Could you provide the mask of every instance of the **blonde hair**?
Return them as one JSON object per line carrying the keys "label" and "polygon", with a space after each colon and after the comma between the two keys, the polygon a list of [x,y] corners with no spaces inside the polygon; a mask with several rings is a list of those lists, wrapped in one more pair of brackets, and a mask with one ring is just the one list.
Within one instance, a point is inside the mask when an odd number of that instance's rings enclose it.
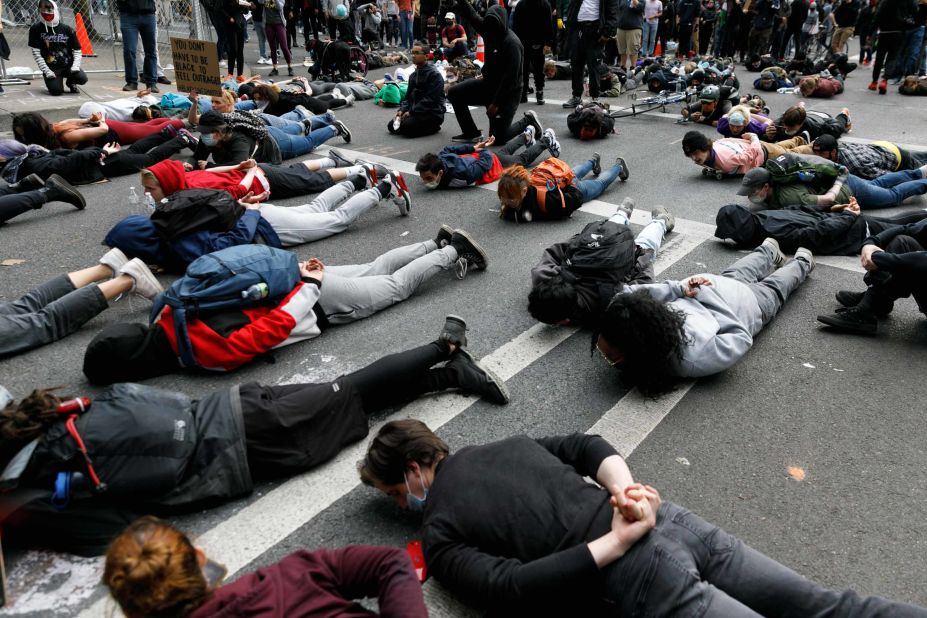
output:
{"label": "blonde hair", "polygon": [[220,95],[215,95],[214,99],[215,98],[221,99],[224,104],[234,106],[236,99],[235,94],[228,90],[222,90]]}
{"label": "blonde hair", "polygon": [[809,96],[813,93],[817,86],[818,82],[817,76],[809,76],[802,79],[799,84],[799,88],[801,93],[805,96]]}
{"label": "blonde hair", "polygon": [[148,169],[144,168],[145,169],[140,170],[140,175],[142,183],[146,180],[152,181],[160,186],[160,182],[156,175]]}
{"label": "blonde hair", "polygon": [[130,524],[110,545],[106,554],[103,582],[127,617],[183,618],[204,603],[209,594],[208,585],[198,562],[196,550],[185,534],[163,521],[154,517],[144,517]]}
{"label": "blonde hair", "polygon": [[751,109],[749,105],[742,104],[733,107],[728,113],[723,116],[726,118],[728,118],[736,112],[739,112],[744,117],[745,121],[745,126],[749,124],[752,118],[752,114],[750,110]]}

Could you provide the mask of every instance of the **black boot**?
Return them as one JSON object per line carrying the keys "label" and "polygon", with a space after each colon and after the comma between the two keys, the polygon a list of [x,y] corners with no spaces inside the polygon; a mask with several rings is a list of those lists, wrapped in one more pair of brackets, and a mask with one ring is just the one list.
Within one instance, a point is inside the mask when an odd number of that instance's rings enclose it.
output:
{"label": "black boot", "polygon": [[878,321],[874,313],[859,307],[851,307],[830,315],[819,315],[817,318],[818,321],[839,330],[860,334],[876,334],[878,327]]}
{"label": "black boot", "polygon": [[476,395],[498,405],[503,405],[509,403],[509,393],[504,383],[496,374],[482,366],[464,348],[459,348],[448,363],[446,367],[454,370],[457,375],[459,387],[463,390]]}
{"label": "black boot", "polygon": [[80,192],[63,178],[56,174],[52,174],[47,180],[43,189],[41,189],[45,196],[46,202],[60,201],[71,204],[79,210],[83,210],[86,205],[85,199]]}
{"label": "black boot", "polygon": [[539,89],[536,92],[536,101],[538,105],[543,105],[545,104],[545,100],[543,90]]}
{"label": "black boot", "polygon": [[45,186],[45,181],[39,176],[33,173],[27,176],[15,183],[9,185],[10,188],[18,192],[24,192],[39,189]]}

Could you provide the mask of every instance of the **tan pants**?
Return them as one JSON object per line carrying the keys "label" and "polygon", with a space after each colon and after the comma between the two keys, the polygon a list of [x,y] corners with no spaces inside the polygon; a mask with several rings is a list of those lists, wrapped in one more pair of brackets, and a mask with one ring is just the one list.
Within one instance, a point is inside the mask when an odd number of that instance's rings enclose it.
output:
{"label": "tan pants", "polygon": [[847,42],[854,34],[854,26],[842,27],[836,29],[832,37],[832,41],[831,48],[834,53],[842,53]]}
{"label": "tan pants", "polygon": [[620,55],[638,56],[640,50],[642,38],[642,29],[628,30],[619,29],[617,32],[617,48]]}
{"label": "tan pants", "polygon": [[789,139],[774,143],[763,142],[762,145],[767,154],[767,160],[772,159],[786,153],[797,149],[808,144],[802,136],[796,136]]}

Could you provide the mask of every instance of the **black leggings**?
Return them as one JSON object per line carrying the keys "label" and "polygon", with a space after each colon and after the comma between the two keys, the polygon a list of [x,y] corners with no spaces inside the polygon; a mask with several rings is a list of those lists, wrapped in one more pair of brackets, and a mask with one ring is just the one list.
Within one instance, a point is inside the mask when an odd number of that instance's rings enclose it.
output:
{"label": "black leggings", "polygon": [[6,186],[0,189],[0,223],[5,222],[23,213],[33,209],[41,207],[45,202],[44,194],[40,190],[29,191],[21,193],[15,193]]}
{"label": "black leggings", "polygon": [[402,352],[385,356],[365,367],[343,377],[342,380],[349,382],[356,388],[361,396],[365,413],[369,415],[393,407],[407,403],[426,393],[446,390],[458,386],[456,374],[452,369],[432,367],[436,364],[448,360],[450,356],[447,345],[442,342],[436,341],[426,345]]}
{"label": "black leggings", "polygon": [[[859,306],[865,309],[874,309],[878,311],[890,312],[895,300],[913,296],[921,312],[927,314],[927,287],[920,273],[915,270],[911,271],[897,271],[890,274],[878,270],[866,273],[864,280],[869,286]],[[912,237],[903,234],[895,237],[884,247],[884,251],[895,254],[901,254],[919,252],[924,252],[925,248]]]}
{"label": "black leggings", "polygon": [[[504,168],[515,163],[528,168],[548,147],[538,139],[530,147],[526,147],[524,151],[516,155],[515,152],[526,143],[526,136],[522,133],[511,140],[495,154]],[[528,123],[523,120],[516,124],[523,122]]]}
{"label": "black leggings", "polygon": [[529,44],[525,46],[523,60],[523,97],[527,97],[530,73],[534,73],[536,91],[543,91],[545,84],[544,62],[545,60],[543,46],[536,46]]}
{"label": "black leggings", "polygon": [[143,169],[170,157],[186,147],[186,142],[180,137],[168,138],[160,133],[155,133],[146,137],[121,150],[116,154],[108,156],[101,167],[102,174],[108,178],[136,173]]}
{"label": "black leggings", "polygon": [[[240,24],[228,24],[226,31],[226,42],[228,57],[228,70],[230,74],[240,75],[244,75],[244,57],[243,53],[245,32],[245,23]],[[235,70],[237,64],[237,74]]]}

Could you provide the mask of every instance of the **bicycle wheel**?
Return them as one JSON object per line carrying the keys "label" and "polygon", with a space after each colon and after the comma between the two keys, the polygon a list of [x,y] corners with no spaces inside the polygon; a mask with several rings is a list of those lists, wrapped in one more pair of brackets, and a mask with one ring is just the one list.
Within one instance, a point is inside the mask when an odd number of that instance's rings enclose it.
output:
{"label": "bicycle wheel", "polygon": [[368,61],[367,56],[363,49],[353,45],[350,50],[350,60],[352,71],[361,75],[366,76],[368,71]]}

